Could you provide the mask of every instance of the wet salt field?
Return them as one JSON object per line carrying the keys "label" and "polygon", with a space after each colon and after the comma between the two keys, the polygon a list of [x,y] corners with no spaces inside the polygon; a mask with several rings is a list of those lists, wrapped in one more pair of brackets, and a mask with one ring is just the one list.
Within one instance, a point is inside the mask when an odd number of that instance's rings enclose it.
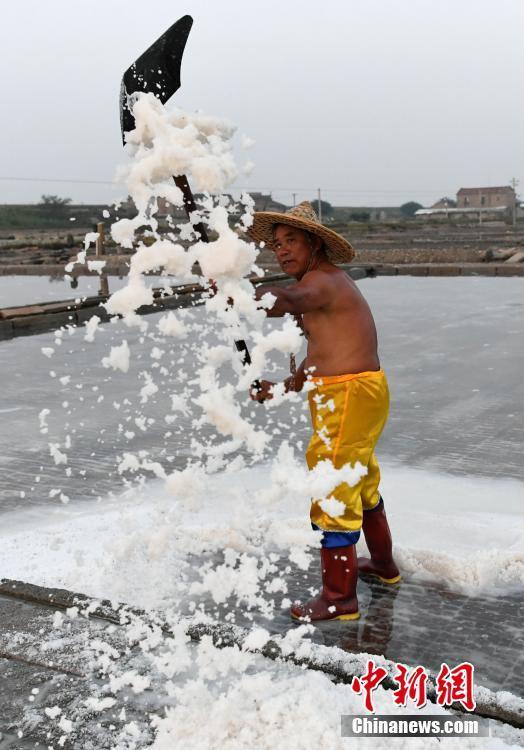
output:
{"label": "wet salt field", "polygon": [[[199,450],[191,441],[197,435],[208,437],[205,427],[195,431],[196,408],[191,402],[198,366],[194,346],[205,343],[199,330],[184,340],[156,341],[119,322],[105,325],[92,344],[85,341],[83,329],[57,337],[51,333],[3,342],[0,346],[0,362],[2,370],[0,512],[34,509],[43,505],[57,509],[57,489],[72,501],[102,496],[122,489],[122,476],[115,470],[117,458],[127,451],[147,450],[152,459],[166,460],[173,468],[182,468]],[[522,379],[524,324],[524,283],[521,279],[381,277],[358,282],[374,311],[379,331],[381,360],[390,380],[392,402],[390,419],[379,447],[379,455],[391,461],[458,474],[523,479],[522,448],[524,441],[524,383]],[[256,423],[274,431],[273,448],[289,437],[299,446],[309,438],[309,422],[304,402],[272,408],[245,402]],[[131,365],[127,373],[105,369],[100,362],[124,338],[131,348]],[[146,382],[148,372],[159,390],[144,403],[139,391]],[[48,444],[55,444],[68,456],[67,464],[54,464]],[[185,391],[186,407],[173,413],[170,397]],[[282,355],[268,377],[284,377],[286,363]],[[196,307],[189,315],[197,322],[203,322],[204,310]],[[151,331],[159,316],[147,316]],[[55,350],[49,358],[42,353],[42,348]],[[213,333],[206,337],[213,344]]]}
{"label": "wet salt field", "polygon": [[[118,322],[104,325],[91,343],[85,340],[85,330],[20,338],[1,343],[0,509],[3,533],[1,577],[13,578],[188,615],[202,609],[214,620],[291,636],[298,625],[290,620],[288,602],[319,589],[317,550],[311,549],[311,563],[306,570],[290,552],[302,543],[292,498],[282,520],[278,506],[255,507],[256,490],[270,481],[265,465],[242,470],[210,476],[204,504],[187,505],[185,516],[178,517],[162,481],[145,472],[136,502],[112,498],[137,482],[136,475],[117,470],[127,451],[176,469],[212,453],[207,442],[214,440],[211,429],[198,423],[199,409],[191,400],[198,392],[199,353],[216,340],[215,332],[203,330],[204,308],[188,309],[185,323],[194,326],[186,339],[164,339],[154,326],[160,316],[147,316],[147,333]],[[358,282],[374,311],[379,332],[382,365],[388,374],[392,395],[391,417],[379,446],[390,521],[403,580],[399,587],[358,580],[359,621],[318,623],[307,637],[316,643],[358,653],[381,654],[394,661],[438,671],[441,663],[473,662],[476,685],[523,695],[521,552],[524,400],[523,366],[524,279],[381,277]],[[4,634],[0,647],[22,661],[4,659],[0,701],[9,706],[0,720],[0,731],[17,746],[14,731],[23,714],[30,732],[46,743],[57,727],[46,717],[35,730],[26,699],[35,684],[42,686],[35,705],[60,704],[97,738],[93,747],[103,747],[116,714],[100,719],[86,712],[80,702],[93,691],[93,679],[82,677],[86,632],[117,644],[123,664],[155,675],[136,649],[120,648],[121,631],[110,632],[98,621],[73,620],[66,637],[53,626],[54,613],[0,597]],[[309,419],[304,398],[275,408],[245,401],[243,408],[257,424],[273,434],[266,461],[286,439],[301,453],[309,436]],[[149,691],[126,702],[127,715],[140,723],[150,710],[161,711],[165,683],[156,676]],[[125,338],[132,354],[128,373],[106,369],[100,361]],[[275,566],[257,580],[257,599],[249,596],[250,571],[266,563],[270,552]],[[277,379],[286,376],[286,359],[280,354],[267,377]],[[271,537],[283,519],[283,541]],[[238,552],[238,565],[226,561],[232,548]],[[232,595],[216,598],[224,586]],[[260,662],[260,672],[276,667]],[[281,578],[286,588],[270,587]]]}
{"label": "wet salt field", "polygon": [[[77,276],[77,285],[73,287],[70,282],[62,277],[34,276],[0,276],[0,308],[28,305],[42,302],[59,301],[98,295],[100,287],[100,278],[96,276]],[[109,276],[108,281],[110,294],[119,289],[127,283],[127,277]],[[156,277],[155,285],[161,286],[163,282],[160,277]]]}
{"label": "wet salt field", "polygon": [[[0,308],[28,305],[42,302],[59,301],[88,296],[94,296],[98,294],[100,285],[100,280],[98,276],[84,276],[78,277],[78,285],[73,288],[70,282],[62,277],[32,276],[0,276]],[[126,278],[110,277],[109,286],[111,292],[123,286],[126,282]]]}

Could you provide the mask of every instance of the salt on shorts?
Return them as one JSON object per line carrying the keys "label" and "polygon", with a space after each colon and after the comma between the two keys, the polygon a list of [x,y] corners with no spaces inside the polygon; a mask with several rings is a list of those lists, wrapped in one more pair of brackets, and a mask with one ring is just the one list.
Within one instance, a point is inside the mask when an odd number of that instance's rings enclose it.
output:
{"label": "salt on shorts", "polygon": [[311,471],[319,461],[328,460],[338,469],[348,463],[353,465],[358,461],[367,468],[367,474],[353,487],[344,482],[335,488],[331,495],[346,505],[343,515],[332,517],[322,510],[318,500],[312,499],[310,516],[313,527],[329,533],[324,535],[323,546],[338,546],[357,543],[362,523],[363,511],[375,508],[381,500],[378,488],[380,480],[380,471],[374,450],[387,420],[389,408],[389,390],[384,370],[353,374],[312,378],[315,388],[308,392],[309,404],[314,432],[306,452],[306,462]]}

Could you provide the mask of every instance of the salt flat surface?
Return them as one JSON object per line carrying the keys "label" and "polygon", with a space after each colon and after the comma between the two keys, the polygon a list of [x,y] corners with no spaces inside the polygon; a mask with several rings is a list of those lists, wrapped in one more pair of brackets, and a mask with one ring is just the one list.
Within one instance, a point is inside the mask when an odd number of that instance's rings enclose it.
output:
{"label": "salt flat surface", "polygon": [[[100,278],[96,276],[77,276],[78,285],[73,288],[70,282],[62,277],[50,277],[43,275],[7,275],[0,277],[0,308],[28,305],[44,302],[74,299],[98,295],[100,288]],[[113,293],[127,284],[127,277],[112,276],[108,277],[109,292]],[[157,276],[150,281],[156,286],[162,286],[165,280]],[[169,283],[176,283],[173,278]]]}
{"label": "salt flat surface", "polygon": [[[121,477],[114,469],[123,451],[149,450],[152,458],[169,457],[173,467],[183,467],[194,451],[190,442],[196,431],[192,421],[199,412],[190,402],[199,368],[194,356],[213,335],[190,331],[187,339],[156,342],[118,323],[104,325],[92,343],[84,341],[85,329],[57,338],[51,333],[3,342],[0,348],[0,364],[3,373],[0,442],[0,513],[50,503],[49,492],[57,488],[74,501],[121,491]],[[523,279],[381,277],[360,282],[360,286],[372,306],[379,331],[381,361],[389,379],[392,397],[390,418],[379,446],[379,455],[397,463],[453,474],[524,479],[524,465],[521,458],[524,441],[524,382],[520,376],[524,355]],[[272,452],[282,439],[291,437],[298,447],[309,439],[309,417],[304,400],[300,403],[271,408],[244,404],[254,423],[273,434]],[[133,352],[128,373],[107,371],[100,361],[125,338]],[[67,434],[71,442],[67,467],[50,462],[49,443],[63,444]],[[160,390],[142,404],[139,391],[144,385],[143,371],[149,372]],[[170,396],[182,393],[187,389],[189,408],[173,413]],[[274,359],[275,379],[285,377],[287,364],[284,355]],[[39,432],[39,413],[48,408],[46,435]],[[203,308],[194,308],[188,320],[204,321]],[[146,318],[153,327],[160,316]],[[53,350],[51,357],[43,356],[42,349]],[[167,425],[166,416],[172,414],[175,421]],[[268,322],[268,331],[280,324]],[[493,501],[500,508],[502,497]]]}
{"label": "salt flat surface", "polygon": [[[0,276],[0,308],[35,304],[36,303],[72,299],[98,295],[100,286],[100,280],[98,276],[78,276],[78,287],[72,288],[70,282],[61,277],[55,277],[23,275],[14,275],[12,276]],[[116,277],[109,277],[110,293],[125,285],[127,279]]]}

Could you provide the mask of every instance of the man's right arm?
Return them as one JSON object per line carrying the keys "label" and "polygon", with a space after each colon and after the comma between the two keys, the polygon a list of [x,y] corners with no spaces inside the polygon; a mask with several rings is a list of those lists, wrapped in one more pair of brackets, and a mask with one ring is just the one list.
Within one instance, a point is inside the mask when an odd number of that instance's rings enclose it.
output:
{"label": "man's right arm", "polygon": [[[286,393],[291,392],[297,392],[301,391],[306,380],[305,369],[305,364],[306,360],[304,359],[297,369],[295,375],[291,375],[284,380],[284,388]],[[260,382],[261,387],[259,391],[257,391],[253,388],[250,389],[250,396],[252,400],[259,401],[271,400],[273,397],[272,390],[276,383],[262,379]]]}
{"label": "man's right arm", "polygon": [[289,377],[284,380],[285,392],[289,392],[292,391],[297,392],[301,391],[306,380],[305,369],[305,364],[306,360],[304,359],[297,369],[295,375],[291,374]]}
{"label": "man's right arm", "polygon": [[329,276],[321,271],[316,270],[308,273],[298,282],[287,287],[272,286],[266,285],[258,287],[255,293],[255,299],[261,300],[265,294],[272,294],[276,299],[271,308],[266,310],[268,317],[281,317],[287,313],[294,314],[300,314],[314,311],[326,306],[331,300],[333,292],[332,284]]}

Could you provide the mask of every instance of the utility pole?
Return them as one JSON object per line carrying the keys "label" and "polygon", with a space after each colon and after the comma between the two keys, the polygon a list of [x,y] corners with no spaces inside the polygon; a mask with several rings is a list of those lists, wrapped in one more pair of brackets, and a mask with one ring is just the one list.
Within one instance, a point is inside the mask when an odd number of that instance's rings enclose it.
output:
{"label": "utility pole", "polygon": [[[105,241],[105,227],[103,222],[99,222],[96,227],[98,235],[95,247],[95,254],[98,259],[102,258],[105,253],[104,243]],[[108,279],[106,273],[102,272],[100,274],[100,282],[99,295],[109,297],[109,292]]]}
{"label": "utility pole", "polygon": [[510,182],[511,187],[512,187],[514,192],[514,196],[512,210],[512,214],[513,226],[517,225],[516,224],[516,216],[517,200],[516,189],[519,182],[514,176]]}
{"label": "utility pole", "polygon": [[322,224],[322,216],[321,197],[321,190],[322,189],[318,188],[318,214],[319,220]]}
{"label": "utility pole", "polygon": [[296,195],[298,195],[294,192],[292,193],[293,199],[293,207],[297,206],[296,205]]}

